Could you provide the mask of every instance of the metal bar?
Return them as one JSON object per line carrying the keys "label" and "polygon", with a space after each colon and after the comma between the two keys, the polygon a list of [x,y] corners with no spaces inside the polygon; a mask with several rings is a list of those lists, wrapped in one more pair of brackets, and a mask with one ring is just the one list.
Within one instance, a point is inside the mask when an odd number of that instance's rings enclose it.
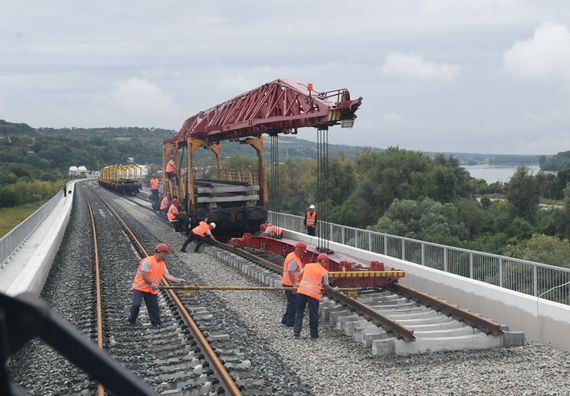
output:
{"label": "metal bar", "polygon": [[[168,286],[162,286],[159,288],[166,290],[200,290],[229,291],[278,291],[282,292],[288,290],[296,290],[298,287],[287,287],[255,286],[239,286],[227,285],[229,286],[221,285],[170,285]],[[338,291],[341,292],[346,292],[355,293],[360,290],[357,288],[339,288]]]}
{"label": "metal bar", "polygon": [[496,336],[504,333],[503,332],[500,325],[490,320],[478,315],[462,309],[457,306],[448,303],[426,294],[396,283],[394,283],[389,286],[394,291],[417,301],[445,314],[458,318],[462,321],[487,333]]}
{"label": "metal bar", "polygon": [[469,269],[470,277],[472,280],[474,275],[473,272],[473,252],[470,252],[469,257]]}
{"label": "metal bar", "polygon": [[[87,197],[83,192],[82,194],[86,202],[88,207],[90,219],[92,227],[93,239],[94,260],[95,268],[94,267],[95,275],[96,306],[97,334],[97,342],[99,350],[102,351],[104,342],[103,339],[102,306],[100,276],[100,269],[99,250],[98,245],[96,225],[93,210]],[[105,391],[103,385],[99,382],[97,389],[97,394],[100,396],[105,396]]]}
{"label": "metal bar", "polygon": [[421,264],[425,266],[425,244],[423,243],[421,243]]}
{"label": "metal bar", "polygon": [[499,258],[499,286],[502,287],[503,287],[503,259],[501,258]]}
{"label": "metal bar", "polygon": [[444,271],[447,272],[448,272],[448,250],[446,246],[443,250],[444,256]]}

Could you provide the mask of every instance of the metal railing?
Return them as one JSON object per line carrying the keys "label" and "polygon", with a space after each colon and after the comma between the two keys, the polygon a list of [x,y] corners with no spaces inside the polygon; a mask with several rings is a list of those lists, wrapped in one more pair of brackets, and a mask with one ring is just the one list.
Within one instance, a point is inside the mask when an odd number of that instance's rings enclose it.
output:
{"label": "metal railing", "polygon": [[7,261],[10,257],[25,241],[28,237],[50,213],[62,197],[63,192],[59,191],[47,202],[17,226],[0,239],[0,269],[5,267]]}
{"label": "metal railing", "polygon": [[[329,233],[331,241],[393,257],[429,267],[491,284],[508,289],[564,304],[570,304],[570,269],[531,261],[444,245],[362,229],[332,223],[328,223]],[[269,211],[269,221],[283,228],[299,232],[306,232],[302,216]]]}

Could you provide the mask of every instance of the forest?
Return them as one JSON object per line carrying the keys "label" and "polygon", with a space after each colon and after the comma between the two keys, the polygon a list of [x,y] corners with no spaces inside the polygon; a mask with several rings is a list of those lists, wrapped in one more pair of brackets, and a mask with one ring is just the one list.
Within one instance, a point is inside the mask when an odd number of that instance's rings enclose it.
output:
{"label": "forest", "polygon": [[[364,228],[412,238],[565,266],[570,264],[570,188],[570,164],[565,165],[566,153],[540,159],[543,169],[552,158],[559,158],[557,173],[532,173],[522,165],[508,183],[489,183],[471,177],[454,156],[405,150],[395,147],[384,150],[352,147],[347,152],[342,145],[333,145],[330,151],[329,189],[328,193],[330,221],[360,228]],[[161,161],[161,142],[173,135],[174,131],[142,128],[56,129],[43,128],[35,129],[25,124],[15,124],[0,120],[0,207],[8,207],[50,198],[66,182],[68,166],[83,165],[95,170],[107,164],[124,163],[132,156],[136,162],[157,166]],[[284,136],[280,145],[279,183],[280,211],[301,215],[309,204],[316,202],[317,167],[315,143]],[[258,169],[252,151],[244,145],[228,144],[222,147],[225,167]],[[205,169],[211,161],[207,155],[201,155],[196,165]]]}

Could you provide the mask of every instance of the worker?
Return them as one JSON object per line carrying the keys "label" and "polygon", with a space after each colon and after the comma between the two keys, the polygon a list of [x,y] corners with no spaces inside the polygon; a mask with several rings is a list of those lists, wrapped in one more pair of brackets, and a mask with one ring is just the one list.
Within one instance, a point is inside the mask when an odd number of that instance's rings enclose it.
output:
{"label": "worker", "polygon": [[169,221],[177,232],[182,231],[186,231],[188,227],[189,221],[188,217],[181,213],[179,206],[179,200],[176,198],[174,198],[168,210],[167,217]]}
{"label": "worker", "polygon": [[315,205],[311,204],[309,207],[309,211],[307,211],[305,215],[304,224],[307,230],[308,235],[315,236],[315,232],[317,224],[317,214],[315,210]]}
{"label": "worker", "polygon": [[278,239],[282,238],[283,234],[283,230],[277,226],[262,224],[260,226],[261,233],[262,231],[263,236],[270,237],[277,239]]}
{"label": "worker", "polygon": [[169,161],[168,161],[165,169],[165,173],[168,179],[171,181],[175,179],[178,185],[178,181],[177,168],[175,160],[176,156],[175,155],[171,155]]}
{"label": "worker", "polygon": [[317,262],[306,264],[303,269],[302,277],[297,289],[295,318],[294,329],[294,336],[299,338],[302,329],[302,325],[305,308],[308,302],[309,310],[310,335],[313,340],[319,338],[318,329],[318,319],[319,304],[322,294],[322,289],[331,290],[328,280],[328,270],[329,258],[326,254],[322,253],[317,256]]}
{"label": "worker", "polygon": [[167,269],[164,261],[166,257],[170,252],[168,245],[164,243],[159,243],[155,248],[155,254],[144,258],[140,260],[134,280],[132,284],[133,295],[132,304],[128,321],[129,325],[134,326],[138,316],[142,300],[144,299],[152,327],[159,327],[161,323],[157,296],[160,282],[163,277],[168,281],[177,282],[184,282],[184,279],[175,277],[170,274]]}
{"label": "worker", "polygon": [[65,183],[63,187],[63,196],[66,197],[67,195],[67,183]]}
{"label": "worker", "polygon": [[208,223],[206,219],[206,221],[201,221],[198,226],[193,229],[181,248],[181,252],[187,252],[186,249],[187,245],[191,243],[192,241],[196,241],[194,252],[197,253],[204,242],[206,237],[210,238],[211,240],[216,241],[216,239],[212,233],[212,230],[216,228],[216,224],[214,222]]}
{"label": "worker", "polygon": [[281,323],[289,327],[293,327],[295,322],[295,313],[296,307],[295,294],[291,287],[297,287],[297,286],[301,278],[301,272],[303,267],[302,260],[307,248],[303,242],[297,242],[294,246],[294,251],[288,254],[285,259],[283,265],[283,272],[281,282],[282,285],[286,288],[285,293],[287,300],[287,307],[282,319]]}
{"label": "worker", "polygon": [[162,200],[160,204],[160,211],[164,213],[166,215],[171,204],[171,196],[169,192],[167,192]]}
{"label": "worker", "polygon": [[159,180],[155,175],[150,179],[151,199],[153,210],[157,211],[158,210],[159,200]]}

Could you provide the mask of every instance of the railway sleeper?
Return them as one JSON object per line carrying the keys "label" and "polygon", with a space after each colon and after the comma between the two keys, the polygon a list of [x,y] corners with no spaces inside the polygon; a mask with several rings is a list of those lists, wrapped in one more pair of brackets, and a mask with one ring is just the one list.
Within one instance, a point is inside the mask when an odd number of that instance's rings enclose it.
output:
{"label": "railway sleeper", "polygon": [[[504,326],[504,334],[492,336],[471,327],[452,317],[444,315],[430,307],[388,290],[365,291],[358,300],[372,307],[380,313],[410,328],[414,333],[416,340],[411,342],[402,341],[389,332],[354,312],[354,310],[326,297],[321,300],[319,313],[322,321],[343,332],[355,341],[363,344],[372,349],[372,355],[425,353],[439,351],[482,349],[524,345],[524,332],[511,332]],[[204,249],[206,253],[235,268],[242,273],[259,282],[271,286],[279,286],[280,275],[269,271],[233,253],[214,247],[209,246]]]}

